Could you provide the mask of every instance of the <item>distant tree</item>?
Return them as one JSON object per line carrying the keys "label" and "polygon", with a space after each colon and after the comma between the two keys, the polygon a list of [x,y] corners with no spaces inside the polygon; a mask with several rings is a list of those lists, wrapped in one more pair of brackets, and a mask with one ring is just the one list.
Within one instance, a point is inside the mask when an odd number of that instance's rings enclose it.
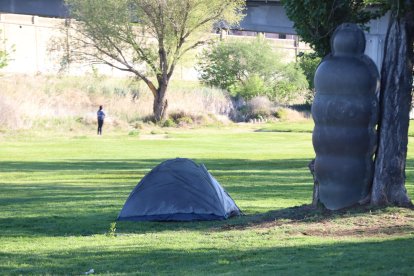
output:
{"label": "distant tree", "polygon": [[77,19],[75,23],[69,24],[69,49],[66,61],[71,62],[75,58],[103,63],[120,70],[132,73],[138,78],[144,81],[154,95],[153,108],[154,120],[159,121],[166,117],[167,105],[166,95],[169,83],[178,62],[187,52],[207,42],[211,37],[205,32],[211,32],[214,24],[220,21],[225,21],[231,24],[237,23],[242,17],[241,11],[244,6],[244,0],[66,0],[72,18]]}
{"label": "distant tree", "polygon": [[246,99],[250,99],[256,96],[266,96],[273,100],[281,102],[287,102],[296,96],[307,87],[307,81],[301,70],[292,63],[284,63],[281,54],[273,49],[269,42],[263,37],[259,37],[250,40],[230,39],[217,42],[204,50],[199,57],[198,66],[201,81],[209,85],[219,87],[227,90],[234,96],[240,96]]}
{"label": "distant tree", "polygon": [[[375,159],[375,172],[369,201],[375,205],[382,205],[391,204],[401,206],[411,206],[412,204],[405,187],[405,173],[408,138],[409,115],[412,96],[412,91],[414,54],[413,50],[414,36],[414,0],[347,0],[343,1],[325,0],[282,0],[289,18],[294,22],[295,29],[305,42],[308,42],[321,58],[330,52],[329,43],[332,34],[336,27],[345,22],[349,22],[362,24],[388,11],[390,12],[390,20],[386,38],[384,56],[381,75],[380,108],[380,120],[378,125],[379,141]],[[377,11],[373,13],[367,10],[365,6],[374,4]]]}

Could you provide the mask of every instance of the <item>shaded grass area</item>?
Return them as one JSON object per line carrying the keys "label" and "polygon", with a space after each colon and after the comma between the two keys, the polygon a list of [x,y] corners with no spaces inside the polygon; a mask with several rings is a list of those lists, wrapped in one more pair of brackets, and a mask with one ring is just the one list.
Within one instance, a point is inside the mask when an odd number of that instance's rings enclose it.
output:
{"label": "shaded grass area", "polygon": [[[42,274],[65,275],[80,274],[92,268],[99,274],[264,274],[315,274],[319,272],[353,274],[410,274],[414,256],[411,252],[414,245],[414,214],[412,210],[395,208],[346,210],[342,212],[325,212],[308,208],[312,192],[312,179],[306,166],[313,156],[309,133],[291,133],[255,132],[250,129],[199,129],[171,131],[165,139],[150,140],[130,137],[126,134],[116,133],[101,137],[90,136],[37,138],[30,134],[0,141],[0,272],[7,274]],[[128,195],[142,177],[160,162],[174,157],[187,157],[204,164],[230,194],[246,215],[225,221],[178,223],[142,223],[118,222],[114,238],[107,235]],[[414,192],[412,183],[414,167],[413,151],[410,151],[407,167],[407,189],[413,198]]]}
{"label": "shaded grass area", "polygon": [[[151,169],[165,159],[128,160],[97,160],[61,162],[0,162],[0,173],[8,175],[11,179],[1,184],[2,198],[0,205],[3,215],[10,216],[6,218],[0,217],[0,222],[6,222],[2,234],[15,236],[26,235],[79,235],[102,234],[107,230],[109,223],[115,220],[117,215],[128,195],[139,180]],[[308,202],[311,195],[311,179],[306,170],[307,160],[303,159],[271,160],[263,161],[239,159],[201,160],[195,158],[195,162],[204,163],[218,180],[223,184],[247,216],[268,211],[272,208],[280,208]],[[278,183],[273,183],[276,177]],[[76,228],[69,226],[77,224]]]}
{"label": "shaded grass area", "polygon": [[[157,234],[159,243],[148,243],[143,238],[135,237],[135,243],[126,237],[103,241],[92,238],[82,242],[96,246],[80,247],[66,244],[62,241],[57,241],[55,245],[68,249],[50,251],[42,249],[42,254],[27,253],[23,254],[14,254],[10,253],[0,255],[4,261],[1,266],[6,267],[16,259],[27,265],[12,272],[17,273],[43,273],[47,271],[53,274],[69,274],[79,272],[79,266],[89,268],[91,264],[98,273],[107,274],[174,274],[178,273],[183,275],[218,274],[273,274],[277,273],[294,275],[303,274],[314,274],[318,271],[328,274],[359,274],[363,271],[367,274],[398,274],[409,275],[413,271],[407,264],[413,261],[412,249],[414,245],[414,240],[409,238],[400,238],[384,241],[337,241],[330,239],[322,243],[300,237],[295,237],[290,240],[278,240],[271,237],[281,233],[272,231],[265,233],[255,234],[265,241],[261,243],[252,237],[236,231],[219,237],[225,241],[218,244],[212,243],[208,234],[194,235],[186,233],[177,233],[177,235],[186,235],[193,240],[198,246],[189,248],[187,241],[181,240],[181,246],[172,245],[169,237],[170,233]],[[242,242],[245,246],[234,247]],[[38,264],[33,268],[29,264],[34,263]]]}

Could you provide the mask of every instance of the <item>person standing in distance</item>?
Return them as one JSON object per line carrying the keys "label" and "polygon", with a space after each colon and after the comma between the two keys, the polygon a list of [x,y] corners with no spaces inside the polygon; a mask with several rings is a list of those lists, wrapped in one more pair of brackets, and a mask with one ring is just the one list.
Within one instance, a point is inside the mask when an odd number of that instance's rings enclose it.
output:
{"label": "person standing in distance", "polygon": [[103,105],[99,106],[99,110],[97,112],[98,128],[97,133],[98,135],[102,135],[102,128],[104,121],[105,117],[105,113],[103,111],[103,106],[101,106]]}

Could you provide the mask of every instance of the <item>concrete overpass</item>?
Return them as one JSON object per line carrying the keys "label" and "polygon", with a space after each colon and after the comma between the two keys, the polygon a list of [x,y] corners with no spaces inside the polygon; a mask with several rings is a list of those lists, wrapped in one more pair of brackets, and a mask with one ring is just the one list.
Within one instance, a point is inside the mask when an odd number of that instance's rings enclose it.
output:
{"label": "concrete overpass", "polygon": [[[281,33],[288,34],[297,34],[293,26],[293,22],[288,18],[280,0],[247,0],[246,16],[240,24],[240,28],[248,31]],[[366,47],[365,54],[372,58],[376,64],[378,69],[381,70],[385,40],[389,19],[389,13],[381,18],[376,20],[372,20],[368,25],[369,31],[365,32],[366,40]]]}
{"label": "concrete overpass", "polygon": [[[240,25],[241,29],[250,31],[291,34],[295,34],[295,30],[293,28],[293,23],[288,19],[280,2],[280,0],[247,0],[246,16]],[[63,18],[68,16],[68,11],[64,4],[64,0],[0,0],[0,12],[41,16]]]}
{"label": "concrete overpass", "polygon": [[48,17],[64,18],[68,15],[68,11],[64,4],[64,0],[0,0],[0,13],[8,13],[17,14],[34,15]]}
{"label": "concrete overpass", "polygon": [[297,34],[293,26],[293,22],[288,18],[282,5],[280,0],[247,0],[246,3],[247,8],[245,17],[240,24],[240,28],[243,30],[259,32],[277,33],[288,34]]}
{"label": "concrete overpass", "polygon": [[[239,29],[247,31],[286,34],[297,34],[293,26],[293,22],[289,20],[281,3],[280,0],[246,0],[246,15],[240,24]],[[68,17],[68,12],[63,0],[0,0],[0,13],[25,14],[39,16],[63,18]],[[366,49],[366,54],[370,56],[375,62],[380,69],[382,58],[385,38],[388,22],[388,17],[387,16],[369,23],[370,30],[366,35],[367,42]]]}

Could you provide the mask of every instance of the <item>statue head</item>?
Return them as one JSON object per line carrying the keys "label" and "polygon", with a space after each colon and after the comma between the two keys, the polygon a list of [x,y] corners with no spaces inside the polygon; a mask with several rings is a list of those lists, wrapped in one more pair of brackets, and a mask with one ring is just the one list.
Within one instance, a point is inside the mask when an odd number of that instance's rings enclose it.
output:
{"label": "statue head", "polygon": [[331,42],[331,50],[333,55],[341,56],[342,55],[356,55],[363,54],[365,50],[365,37],[364,33],[360,27],[355,24],[351,23],[343,23],[336,29],[332,37]]}

